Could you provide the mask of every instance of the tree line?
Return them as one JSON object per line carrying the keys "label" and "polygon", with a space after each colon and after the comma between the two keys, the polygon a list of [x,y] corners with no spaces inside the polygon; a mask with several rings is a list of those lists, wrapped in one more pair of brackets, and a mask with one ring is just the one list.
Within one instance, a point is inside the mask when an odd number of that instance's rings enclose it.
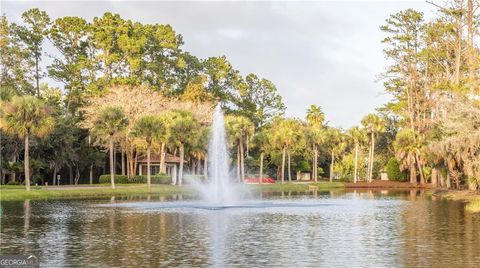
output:
{"label": "tree line", "polygon": [[[363,118],[360,125],[345,129],[330,127],[320,106],[314,105],[308,108],[304,119],[283,117],[285,106],[273,83],[251,74],[244,77],[223,57],[198,58],[182,49],[183,39],[170,25],[144,24],[122,19],[119,15],[108,13],[89,22],[77,17],[64,17],[51,21],[47,14],[37,9],[25,11],[22,25],[7,22],[4,15],[1,22],[2,100],[5,104],[2,113],[2,146],[3,170],[22,174],[26,178],[31,171],[40,181],[48,174],[67,171],[75,183],[86,171],[92,184],[94,170],[108,166],[113,186],[117,162],[121,163],[120,173],[130,177],[136,175],[138,157],[145,154],[149,160],[152,151],[161,156],[161,172],[165,171],[164,157],[168,153],[181,157],[178,183],[182,184],[185,162],[191,174],[207,174],[209,129],[213,108],[219,102],[226,114],[225,121],[235,178],[240,181],[250,176],[260,177],[271,176],[282,182],[294,180],[296,172],[309,172],[315,182],[320,179],[370,182],[384,172],[393,180],[407,180],[413,183],[431,183],[437,186],[477,189],[480,182],[480,88],[479,84],[480,54],[478,45],[479,3],[473,0],[452,0],[443,6],[436,5],[439,15],[427,21],[421,12],[409,9],[391,15],[380,28],[384,33],[384,54],[391,64],[381,76],[386,91],[392,95],[392,100]],[[51,42],[58,52],[52,56],[52,63],[42,70],[43,46],[44,42]],[[53,88],[40,81],[46,75],[65,84],[63,89]],[[33,145],[33,160],[29,161],[29,142]],[[118,153],[122,161],[114,161]],[[147,174],[149,186],[151,174]]]}

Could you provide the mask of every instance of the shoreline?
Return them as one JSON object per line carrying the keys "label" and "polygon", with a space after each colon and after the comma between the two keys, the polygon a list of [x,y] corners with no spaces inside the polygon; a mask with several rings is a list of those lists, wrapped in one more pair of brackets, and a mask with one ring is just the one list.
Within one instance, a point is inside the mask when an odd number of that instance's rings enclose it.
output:
{"label": "shoreline", "polygon": [[[0,202],[7,201],[20,201],[29,199],[34,200],[71,199],[107,198],[113,196],[118,197],[132,195],[162,195],[185,194],[192,194],[196,191],[189,185],[178,186],[165,184],[158,185],[154,183],[149,190],[146,184],[117,184],[115,189],[110,188],[108,184],[95,184],[93,185],[86,184],[82,185],[50,186],[46,188],[43,186],[32,186],[30,192],[25,191],[24,187],[20,186],[0,186]],[[288,183],[282,184],[278,183],[274,184],[247,184],[239,186],[244,187],[253,191],[308,191],[310,186],[316,186],[318,190],[344,189],[344,184],[339,182],[321,182],[306,184]]]}
{"label": "shoreline", "polygon": [[[150,190],[146,184],[120,184],[116,185],[116,189],[111,189],[109,184],[96,184],[94,185],[85,184],[81,185],[50,186],[46,188],[43,186],[32,186],[31,192],[26,192],[22,186],[9,186],[2,185],[0,188],[0,201],[20,201],[29,199],[36,200],[75,199],[87,199],[117,197],[133,195],[159,195],[192,194],[196,191],[190,185],[178,186],[162,184],[163,185],[152,185]],[[464,190],[450,190],[439,188],[433,188],[430,184],[422,185],[417,185],[406,182],[384,181],[374,181],[371,183],[364,182],[350,183],[321,181],[316,183],[312,182],[300,183],[294,182],[290,183],[260,184],[247,184],[239,186],[254,191],[295,191],[299,192],[304,191],[325,191],[337,189],[357,190],[397,190],[420,189],[428,191],[432,196],[447,200],[459,201],[471,204],[469,208],[475,212],[480,211],[480,191],[475,192]]]}

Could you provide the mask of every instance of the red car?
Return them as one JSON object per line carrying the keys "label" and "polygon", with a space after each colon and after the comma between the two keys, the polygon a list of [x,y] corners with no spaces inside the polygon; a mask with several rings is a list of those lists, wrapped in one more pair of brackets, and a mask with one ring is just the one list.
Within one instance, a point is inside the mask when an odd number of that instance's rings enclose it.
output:
{"label": "red car", "polygon": [[[245,178],[245,183],[250,184],[258,184],[260,180],[260,178]],[[273,184],[277,182],[272,178],[263,178],[262,181],[262,183],[267,184]]]}

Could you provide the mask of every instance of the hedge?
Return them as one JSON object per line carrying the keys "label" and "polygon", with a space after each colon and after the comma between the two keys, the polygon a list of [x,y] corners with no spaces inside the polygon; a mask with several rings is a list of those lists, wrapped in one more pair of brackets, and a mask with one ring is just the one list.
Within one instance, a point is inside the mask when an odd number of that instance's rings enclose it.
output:
{"label": "hedge", "polygon": [[185,181],[186,184],[187,182],[187,184],[192,181],[196,181],[203,182],[205,179],[204,175],[184,175],[183,177]]}
{"label": "hedge", "polygon": [[[155,175],[151,176],[151,183],[154,184],[170,184],[172,181],[170,175],[164,175],[166,174],[162,175]],[[131,178],[129,179],[129,183],[147,183],[147,176],[145,175],[138,175]]]}
{"label": "hedge", "polygon": [[[128,183],[128,179],[126,175],[121,175],[116,174],[114,177],[115,183]],[[102,184],[111,183],[111,181],[110,174],[104,174],[99,177],[99,183],[104,183]]]}
{"label": "hedge", "polygon": [[407,177],[405,172],[403,172],[400,170],[400,166],[398,162],[395,158],[390,158],[387,164],[386,169],[389,180],[398,181],[406,181]]}
{"label": "hedge", "polygon": [[[115,175],[114,179],[116,183],[120,183],[124,184],[129,183],[147,183],[147,176],[145,175],[138,175],[131,178],[129,178],[125,175]],[[155,175],[151,176],[151,183],[156,184],[167,184],[171,183],[171,177],[168,175],[162,174],[164,175]],[[111,183],[110,178],[110,174],[104,174],[99,177],[99,183],[107,183],[105,184]]]}

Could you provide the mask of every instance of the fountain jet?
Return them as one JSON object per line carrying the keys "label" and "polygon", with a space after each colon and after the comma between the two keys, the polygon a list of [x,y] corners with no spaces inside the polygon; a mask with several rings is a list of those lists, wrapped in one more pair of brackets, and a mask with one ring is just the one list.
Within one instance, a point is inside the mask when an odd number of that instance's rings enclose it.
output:
{"label": "fountain jet", "polygon": [[213,116],[213,121],[211,129],[211,135],[208,152],[209,160],[208,179],[205,184],[194,184],[195,188],[201,193],[204,200],[217,205],[230,205],[238,200],[234,188],[235,188],[229,177],[229,156],[227,148],[227,137],[225,129],[224,117],[219,103],[215,109]]}

